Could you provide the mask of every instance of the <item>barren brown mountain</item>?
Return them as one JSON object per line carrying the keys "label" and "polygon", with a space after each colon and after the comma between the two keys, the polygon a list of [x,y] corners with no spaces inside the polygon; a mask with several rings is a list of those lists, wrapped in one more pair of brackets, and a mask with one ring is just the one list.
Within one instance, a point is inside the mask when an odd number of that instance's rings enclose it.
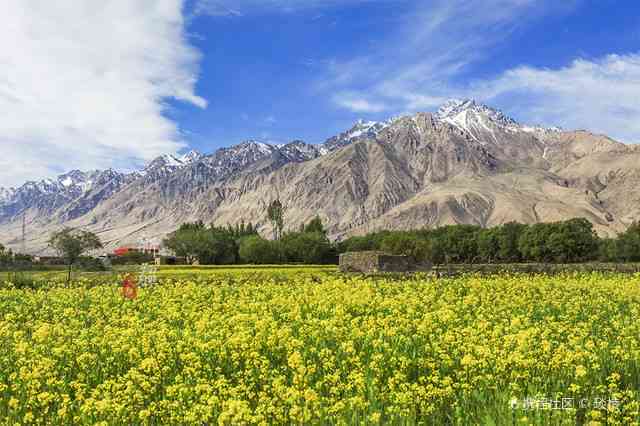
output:
{"label": "barren brown mountain", "polygon": [[164,155],[140,172],[125,174],[109,171],[64,175],[53,181],[31,182],[20,188],[0,191],[0,240],[10,246],[20,249],[22,222],[26,223],[26,243],[29,252],[42,252],[50,232],[62,226],[82,226],[97,233],[109,247],[139,243],[141,239],[158,242],[182,222],[200,220],[221,225],[243,221],[257,223],[264,235],[271,235],[265,205],[278,196],[286,208],[286,227],[292,230],[319,214],[334,240],[379,229],[406,229],[464,223],[492,226],[511,221],[530,223],[584,217],[592,221],[599,235],[614,235],[640,217],[640,151],[635,145],[627,145],[584,131],[569,131],[522,126],[500,112],[472,101],[451,101],[434,114],[422,113],[381,123],[358,123],[354,128],[318,146],[297,141],[280,147],[251,141],[207,155],[192,153],[180,158]]}

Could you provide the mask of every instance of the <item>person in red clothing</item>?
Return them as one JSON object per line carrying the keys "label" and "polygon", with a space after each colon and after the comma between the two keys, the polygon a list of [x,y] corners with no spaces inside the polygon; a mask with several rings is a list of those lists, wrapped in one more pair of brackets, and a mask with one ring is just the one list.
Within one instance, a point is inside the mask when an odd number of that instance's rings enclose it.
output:
{"label": "person in red clothing", "polygon": [[127,275],[123,281],[122,286],[122,294],[125,298],[133,300],[137,297],[137,284],[134,277],[131,275]]}

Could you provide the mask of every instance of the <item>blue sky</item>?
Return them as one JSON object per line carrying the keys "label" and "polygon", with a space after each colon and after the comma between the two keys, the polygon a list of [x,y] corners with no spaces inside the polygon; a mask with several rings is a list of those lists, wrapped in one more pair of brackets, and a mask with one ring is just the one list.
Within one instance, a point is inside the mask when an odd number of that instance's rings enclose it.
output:
{"label": "blue sky", "polygon": [[0,60],[4,65],[0,71],[0,144],[8,148],[0,163],[0,187],[80,168],[135,169],[161,153],[180,153],[193,148],[207,153],[251,138],[282,143],[298,138],[315,144],[350,127],[356,119],[378,120],[419,111],[433,111],[448,98],[471,97],[500,109],[523,123],[590,129],[632,144],[640,140],[640,2],[628,0],[421,0],[111,0],[81,7],[73,0],[48,3],[26,0],[0,5]]}
{"label": "blue sky", "polygon": [[[378,119],[422,110],[433,111],[443,98],[473,96],[502,109],[521,121],[568,127],[591,124],[576,117],[557,116],[554,106],[549,114],[519,104],[541,97],[547,102],[556,95],[534,91],[522,94],[500,88],[494,97],[472,86],[497,82],[507,71],[526,66],[536,70],[561,70],[579,59],[598,62],[612,54],[627,55],[640,51],[640,3],[632,1],[587,1],[563,2],[495,1],[459,2],[381,0],[375,1],[307,2],[285,1],[261,2],[200,1],[201,14],[192,18],[188,27],[194,44],[203,54],[197,93],[210,101],[206,109],[178,106],[173,116],[188,132],[191,145],[205,151],[249,138],[283,141],[299,138],[311,142],[320,142],[350,126],[357,118]],[[417,101],[405,97],[409,93],[436,98]],[[616,136],[627,139],[634,136],[621,129]],[[594,131],[608,131],[607,124],[594,125]]]}

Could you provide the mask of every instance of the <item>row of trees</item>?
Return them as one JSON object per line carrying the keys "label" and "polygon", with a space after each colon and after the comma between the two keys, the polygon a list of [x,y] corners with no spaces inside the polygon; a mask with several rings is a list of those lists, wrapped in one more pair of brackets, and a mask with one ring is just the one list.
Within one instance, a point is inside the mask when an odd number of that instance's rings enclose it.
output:
{"label": "row of trees", "polygon": [[436,264],[457,263],[511,263],[528,262],[551,263],[571,263],[597,260],[615,262],[640,261],[640,224],[634,224],[625,233],[614,239],[599,239],[588,220],[579,218],[559,222],[528,225],[517,223],[509,223],[491,228],[468,225],[454,225],[437,228],[408,231],[382,231],[352,238],[333,244],[328,239],[321,219],[317,217],[296,232],[275,231],[274,240],[263,239],[252,224],[223,228],[206,226],[201,222],[184,225],[165,241],[165,246],[189,260],[197,260],[202,264],[223,264],[242,263],[261,264],[294,263],[319,264],[336,262],[339,253],[351,251],[377,250],[409,256],[418,262],[428,262]]}
{"label": "row of trees", "polygon": [[383,231],[349,239],[339,243],[339,252],[366,250],[378,250],[407,255],[420,262],[431,262],[436,264],[453,263],[510,263],[527,262],[572,263],[598,260],[612,262],[640,261],[640,224],[635,224],[615,239],[599,239],[590,222],[582,217],[565,221],[528,225],[517,223],[509,223],[491,228],[486,228],[470,225],[452,225],[430,230],[400,231]]}
{"label": "row of trees", "polygon": [[247,226],[243,223],[235,226],[217,227],[212,225],[206,226],[203,221],[192,223],[186,223],[164,240],[164,246],[174,252],[177,256],[186,257],[189,263],[197,261],[201,264],[230,264],[239,263],[239,242],[245,238],[258,235],[256,229],[250,222]]}
{"label": "row of trees", "polygon": [[[350,238],[338,243],[330,243],[320,218],[316,217],[310,222],[301,226],[298,232],[284,232],[278,223],[274,241],[262,238],[253,224],[242,223],[234,226],[218,227],[200,222],[184,224],[164,241],[164,246],[191,262],[197,261],[201,264],[258,264],[301,263],[312,264],[335,263],[339,253],[351,251],[377,250],[409,256],[418,262],[430,262],[435,264],[456,263],[515,263],[524,262],[571,263],[597,260],[609,262],[640,262],[640,223],[635,223],[616,238],[598,238],[590,221],[580,218],[552,223],[541,223],[530,225],[510,223],[491,228],[468,225],[454,225],[437,228],[408,231],[383,231]],[[76,229],[66,228],[52,235],[49,244],[65,261],[71,274],[72,265],[80,260],[84,253],[103,247],[96,234]],[[17,262],[31,262],[29,257],[14,254],[0,245],[0,268],[9,268]],[[280,222],[282,215],[274,214],[274,222]]]}
{"label": "row of trees", "polygon": [[188,262],[197,261],[201,264],[263,264],[296,263],[318,264],[335,262],[337,254],[336,249],[329,241],[320,219],[316,218],[309,223],[302,226],[298,232],[283,233],[281,229],[275,228],[274,236],[278,239],[270,240],[261,237],[252,224],[223,227],[207,226],[201,222],[184,224],[164,241],[164,246],[174,252],[177,256],[186,257]]}

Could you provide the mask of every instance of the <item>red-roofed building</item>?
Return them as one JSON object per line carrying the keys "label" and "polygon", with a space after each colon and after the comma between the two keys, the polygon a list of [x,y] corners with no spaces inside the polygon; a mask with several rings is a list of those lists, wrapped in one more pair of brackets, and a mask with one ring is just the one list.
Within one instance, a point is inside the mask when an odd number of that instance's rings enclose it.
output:
{"label": "red-roofed building", "polygon": [[126,255],[130,253],[141,253],[150,254],[156,256],[159,252],[159,247],[153,246],[149,246],[144,248],[136,247],[132,247],[122,246],[124,247],[119,247],[114,250],[113,253],[117,257]]}

